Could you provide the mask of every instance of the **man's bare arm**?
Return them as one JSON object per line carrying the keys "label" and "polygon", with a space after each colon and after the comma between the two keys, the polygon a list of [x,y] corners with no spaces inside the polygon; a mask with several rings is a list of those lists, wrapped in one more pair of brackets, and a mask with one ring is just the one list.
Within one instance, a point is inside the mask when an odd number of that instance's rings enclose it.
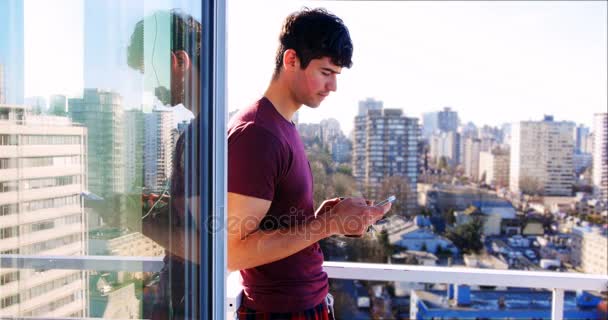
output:
{"label": "man's bare arm", "polygon": [[259,229],[260,223],[270,208],[270,201],[228,192],[228,269],[232,271],[246,269],[273,262],[284,258],[296,253],[322,239],[331,235],[326,228],[327,216],[321,216],[304,224],[299,225],[289,229],[281,229],[269,231],[263,231]]}
{"label": "man's bare arm", "polygon": [[260,223],[270,208],[271,202],[265,200],[228,192],[228,269],[232,271],[246,269],[273,262],[284,258],[296,253],[320,240],[333,235],[342,234],[363,234],[369,225],[381,218],[390,208],[390,203],[384,206],[378,207],[369,206],[364,199],[349,198],[342,201],[335,199],[325,201],[321,206],[314,219],[310,219],[307,223],[297,225],[287,229],[281,229],[269,231],[263,231],[259,229]]}

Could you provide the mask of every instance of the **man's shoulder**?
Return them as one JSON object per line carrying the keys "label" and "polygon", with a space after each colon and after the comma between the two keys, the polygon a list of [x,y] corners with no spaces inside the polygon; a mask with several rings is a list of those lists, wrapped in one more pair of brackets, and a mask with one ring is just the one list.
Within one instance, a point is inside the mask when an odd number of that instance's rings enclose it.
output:
{"label": "man's shoulder", "polygon": [[228,126],[228,140],[244,134],[258,136],[263,139],[277,140],[273,142],[283,143],[285,139],[281,131],[277,126],[273,118],[268,111],[268,106],[265,99],[262,98],[251,105],[237,112],[230,120]]}

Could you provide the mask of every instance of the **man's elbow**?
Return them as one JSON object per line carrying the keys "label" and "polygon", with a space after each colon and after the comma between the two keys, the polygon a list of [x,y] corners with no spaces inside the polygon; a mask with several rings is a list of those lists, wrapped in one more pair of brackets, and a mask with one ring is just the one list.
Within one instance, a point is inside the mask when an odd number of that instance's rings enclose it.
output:
{"label": "man's elbow", "polygon": [[228,244],[227,253],[227,268],[229,272],[232,272],[237,271],[242,269],[238,258],[239,256],[239,251],[238,244],[233,242],[229,242]]}

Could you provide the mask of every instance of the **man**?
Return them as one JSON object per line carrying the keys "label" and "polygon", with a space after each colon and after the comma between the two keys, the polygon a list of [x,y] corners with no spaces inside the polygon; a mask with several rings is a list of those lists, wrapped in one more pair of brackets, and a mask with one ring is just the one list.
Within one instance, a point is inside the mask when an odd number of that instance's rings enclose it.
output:
{"label": "man", "polygon": [[315,213],[313,206],[313,187],[312,174],[302,142],[291,118],[302,105],[316,109],[331,92],[337,90],[337,78],[343,67],[350,67],[353,47],[348,30],[342,20],[322,9],[305,9],[287,16],[282,29],[273,77],[264,97],[234,116],[228,129],[228,269],[241,271],[244,298],[237,313],[240,319],[328,319],[328,312],[325,300],[328,293],[328,278],[322,268],[323,256],[317,241],[333,235],[361,235],[390,209],[390,204],[380,207],[369,206],[363,198],[327,199]]}
{"label": "man", "polygon": [[200,171],[198,145],[195,141],[200,127],[199,107],[200,101],[200,78],[201,24],[191,16],[178,10],[156,12],[137,23],[130,39],[127,59],[129,66],[142,72],[144,76],[144,83],[149,91],[154,91],[157,98],[164,104],[174,106],[181,104],[193,112],[195,118],[184,132],[180,135],[175,148],[170,188],[164,191],[170,193],[170,205],[162,206],[156,203],[150,208],[145,208],[142,228],[145,235],[151,238],[166,249],[165,265],[161,272],[158,292],[151,316],[154,319],[197,319],[199,313],[198,296],[199,292],[198,283],[199,266],[198,247],[201,221],[206,221],[198,206]]}

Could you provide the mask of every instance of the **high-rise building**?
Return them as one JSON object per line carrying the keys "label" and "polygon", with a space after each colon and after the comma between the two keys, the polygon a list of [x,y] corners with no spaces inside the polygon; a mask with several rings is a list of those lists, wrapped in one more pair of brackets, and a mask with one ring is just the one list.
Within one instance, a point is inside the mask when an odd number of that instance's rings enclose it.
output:
{"label": "high-rise building", "polygon": [[357,116],[355,120],[355,137],[362,139],[356,142],[356,148],[362,149],[364,153],[355,160],[356,165],[360,165],[357,161],[363,162],[355,174],[355,178],[364,188],[367,195],[373,198],[380,190],[389,177],[400,177],[406,180],[408,190],[403,192],[410,192],[406,195],[407,201],[404,205],[405,214],[415,212],[417,205],[418,153],[418,142],[420,131],[418,123],[418,119],[405,117],[400,109],[375,109],[368,110],[365,116]]}
{"label": "high-rise building", "polygon": [[441,162],[442,158],[446,160],[447,164],[453,166],[459,164],[461,159],[460,152],[460,134],[456,132],[452,131],[450,132],[441,132],[433,134],[430,138],[430,155],[433,160],[437,163]]}
{"label": "high-rise building", "polygon": [[443,111],[439,111],[437,115],[438,127],[439,131],[446,132],[453,132],[457,131],[459,123],[458,113],[456,111],[452,111],[450,107],[444,107]]}
{"label": "high-rise building", "polygon": [[359,101],[358,112],[357,116],[355,116],[355,120],[353,132],[353,149],[352,160],[353,174],[357,179],[358,184],[362,187],[363,185],[363,177],[365,176],[366,154],[367,132],[367,114],[369,110],[381,110],[383,107],[383,102],[369,98],[363,101]]}
{"label": "high-rise building", "polygon": [[490,152],[484,151],[480,152],[479,159],[479,180],[493,186],[500,187],[507,187],[509,184],[509,175],[510,159],[508,150],[495,149]]}
{"label": "high-rise building", "polygon": [[593,181],[595,188],[595,193],[608,203],[608,113],[598,113],[594,115],[594,140],[593,163]]}
{"label": "high-rise building", "polygon": [[88,129],[88,140],[87,144],[88,150],[88,181],[89,191],[104,198],[120,193],[124,193],[125,188],[124,143],[124,115],[121,96],[117,93],[95,89],[85,89],[82,98],[69,98],[69,112],[73,121],[83,125]]}
{"label": "high-rise building", "polygon": [[460,135],[460,148],[459,152],[460,156],[460,161],[464,166],[465,162],[465,148],[467,139],[478,139],[478,130],[476,125],[471,122],[467,122],[469,123],[464,124],[459,127],[458,132]]}
{"label": "high-rise building", "polygon": [[474,180],[477,181],[479,177],[479,157],[481,150],[481,140],[476,138],[468,138],[464,140],[464,146],[463,163],[465,171],[465,175]]}
{"label": "high-rise building", "polygon": [[[86,255],[86,236],[87,232],[81,194],[86,191],[86,147],[87,129],[74,124],[66,117],[32,115],[29,111],[29,106],[0,105],[0,254],[45,255],[57,256]],[[69,317],[84,318],[88,317],[86,297],[87,280],[85,271],[53,269],[18,269],[0,268],[0,318],[8,317],[61,318]]]}
{"label": "high-rise building", "polygon": [[574,128],[573,132],[574,144],[575,152],[576,154],[585,153],[583,152],[585,140],[587,136],[590,132],[589,128],[584,126],[585,125],[579,125]]}
{"label": "high-rise building", "polygon": [[145,114],[144,119],[144,146],[143,150],[144,168],[144,187],[152,191],[160,191],[165,190],[172,173],[173,153],[174,148],[172,130],[174,128],[173,111],[165,108],[157,107],[150,113]]}
{"label": "high-rise building", "polygon": [[510,169],[510,189],[515,192],[530,193],[553,196],[571,196],[574,182],[574,171],[573,156],[574,150],[573,131],[574,123],[565,121],[557,122],[550,116],[545,116],[544,121],[523,121],[513,124],[512,129]]}
{"label": "high-rise building", "polygon": [[350,140],[346,136],[342,135],[331,141],[328,147],[329,151],[331,154],[334,161],[338,163],[343,163],[351,161],[352,149],[352,144]]}
{"label": "high-rise building", "polygon": [[64,95],[52,95],[49,100],[49,113],[52,114],[60,116],[66,116],[68,112],[67,107],[68,107],[67,102],[67,97]]}
{"label": "high-rise building", "polygon": [[583,138],[581,148],[582,153],[593,154],[594,146],[594,133],[590,132]]}
{"label": "high-rise building", "polygon": [[141,110],[133,109],[125,111],[124,115],[125,145],[125,190],[129,193],[141,193],[144,185],[143,177],[144,169],[144,114]]}

